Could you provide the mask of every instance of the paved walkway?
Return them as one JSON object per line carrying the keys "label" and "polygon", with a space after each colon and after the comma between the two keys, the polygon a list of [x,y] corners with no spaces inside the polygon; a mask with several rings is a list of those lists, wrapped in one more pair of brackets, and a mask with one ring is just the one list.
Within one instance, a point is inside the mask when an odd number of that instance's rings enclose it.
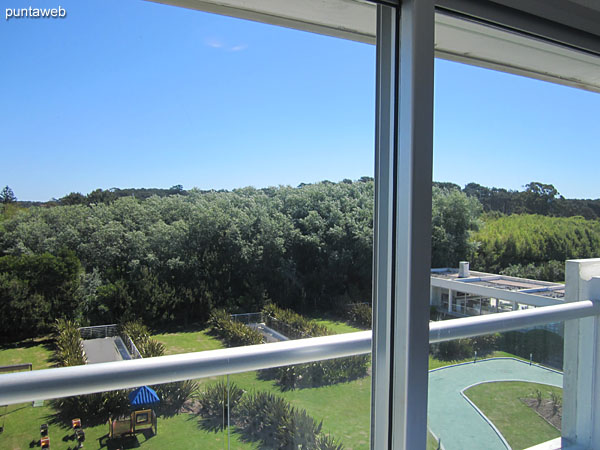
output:
{"label": "paved walkway", "polygon": [[503,380],[510,381],[525,381],[562,386],[562,374],[550,371],[537,366],[511,359],[500,358],[480,361],[474,364],[467,364],[450,367],[435,371],[429,372],[429,380],[428,425],[441,441],[446,450],[507,450],[502,441],[490,426],[468,402],[460,394],[461,390],[471,385],[482,382]]}
{"label": "paved walkway", "polygon": [[118,339],[120,342],[120,337],[109,337],[105,338],[93,339],[82,341],[87,358],[87,364],[92,364],[105,362],[118,361],[124,359],[118,349],[115,341]]}

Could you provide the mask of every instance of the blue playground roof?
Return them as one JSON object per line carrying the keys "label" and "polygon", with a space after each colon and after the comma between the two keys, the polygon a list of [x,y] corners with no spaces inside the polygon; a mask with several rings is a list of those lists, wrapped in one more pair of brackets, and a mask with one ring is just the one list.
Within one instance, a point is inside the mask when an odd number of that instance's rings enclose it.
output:
{"label": "blue playground roof", "polygon": [[131,406],[138,406],[155,404],[161,402],[158,396],[154,390],[146,386],[143,386],[136,389],[129,394],[129,398]]}

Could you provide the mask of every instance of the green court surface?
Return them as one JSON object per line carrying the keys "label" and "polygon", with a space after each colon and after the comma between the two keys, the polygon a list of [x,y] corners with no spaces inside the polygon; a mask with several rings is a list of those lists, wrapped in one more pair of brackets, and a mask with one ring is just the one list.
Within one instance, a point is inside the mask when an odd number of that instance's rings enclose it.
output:
{"label": "green court surface", "polygon": [[428,421],[430,429],[440,438],[443,446],[447,450],[507,450],[506,446],[492,427],[461,394],[462,390],[477,383],[495,381],[525,381],[558,386],[562,387],[563,378],[562,374],[534,365],[511,358],[497,358],[454,366],[449,366],[429,372]]}

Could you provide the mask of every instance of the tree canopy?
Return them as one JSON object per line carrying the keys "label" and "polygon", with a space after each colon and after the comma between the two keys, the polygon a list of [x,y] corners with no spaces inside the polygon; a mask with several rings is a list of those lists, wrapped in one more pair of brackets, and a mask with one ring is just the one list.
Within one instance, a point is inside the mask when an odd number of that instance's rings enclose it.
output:
{"label": "tree canopy", "polygon": [[[178,186],[172,187],[173,195],[142,198],[127,196],[96,202],[80,202],[81,196],[73,194],[56,206],[22,209],[0,222],[0,257],[5,258],[0,284],[6,294],[1,301],[7,309],[17,299],[30,298],[34,309],[47,318],[38,324],[22,326],[32,334],[42,332],[55,317],[78,319],[84,325],[139,319],[153,326],[206,320],[212,308],[225,308],[233,312],[259,311],[268,301],[299,312],[337,310],[342,305],[370,300],[371,294],[374,181],[366,177],[358,181],[328,182],[302,185],[298,187],[246,188],[220,192],[187,191],[183,196]],[[434,192],[434,222],[433,253],[436,264],[447,266],[469,257],[474,248],[469,239],[470,233],[477,229],[480,210],[477,202],[455,188],[436,188]],[[32,284],[28,274],[39,274],[40,264],[37,258],[53,258],[56,264],[69,264],[47,291]],[[5,325],[17,324],[17,317],[10,316]],[[30,265],[29,271],[13,269]],[[63,305],[58,309],[52,308],[59,300]]]}

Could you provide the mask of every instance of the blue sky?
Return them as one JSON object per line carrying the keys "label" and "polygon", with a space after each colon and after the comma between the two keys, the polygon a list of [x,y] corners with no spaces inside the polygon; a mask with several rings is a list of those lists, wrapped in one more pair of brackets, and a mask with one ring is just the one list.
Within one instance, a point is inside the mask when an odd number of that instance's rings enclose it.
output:
{"label": "blue sky", "polygon": [[[2,48],[0,119],[0,185],[10,185],[20,200],[46,200],[73,192],[87,193],[96,188],[167,187],[181,183],[185,188],[228,189],[250,185],[258,187],[373,176],[375,50],[373,46],[136,0],[7,0],[0,11],[0,41]],[[518,189],[531,180],[553,183],[566,197],[600,198],[596,167],[600,161],[600,129],[597,125],[600,95],[444,61],[436,61],[434,179],[464,184],[473,181],[484,185]],[[55,7],[59,4],[67,10],[66,19],[4,19],[4,7]]]}

